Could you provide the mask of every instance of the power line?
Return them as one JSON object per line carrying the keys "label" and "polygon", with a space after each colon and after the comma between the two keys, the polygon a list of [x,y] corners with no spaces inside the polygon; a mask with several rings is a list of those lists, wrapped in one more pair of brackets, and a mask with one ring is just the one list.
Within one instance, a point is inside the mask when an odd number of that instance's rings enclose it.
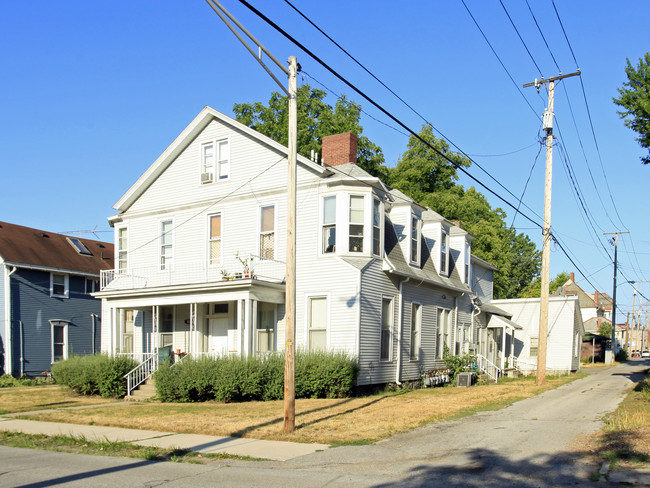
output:
{"label": "power line", "polygon": [[528,1],[529,0],[526,0],[526,4],[537,28],[550,55],[558,71],[561,72],[561,70],[552,52],[540,26],[532,10]]}
{"label": "power line", "polygon": [[541,69],[535,60],[518,30],[509,13],[502,1],[503,0],[499,0],[502,7],[512,26],[517,34],[525,49],[539,73],[541,77],[543,77],[543,73]]}

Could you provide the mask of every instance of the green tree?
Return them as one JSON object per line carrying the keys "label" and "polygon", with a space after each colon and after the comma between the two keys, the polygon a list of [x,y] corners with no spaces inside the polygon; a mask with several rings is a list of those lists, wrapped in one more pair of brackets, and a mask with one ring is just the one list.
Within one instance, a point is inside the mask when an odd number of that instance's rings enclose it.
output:
{"label": "green tree", "polygon": [[637,140],[642,147],[648,149],[649,154],[641,158],[643,164],[650,164],[650,53],[646,53],[643,58],[639,58],[639,65],[635,68],[628,58],[625,71],[629,80],[623,84],[623,88],[618,89],[620,97],[613,99],[614,103],[624,108],[624,110],[618,112],[621,118],[625,119],[625,125],[635,131],[638,135]]}
{"label": "green tree", "polygon": [[[526,288],[521,295],[522,298],[533,298],[541,296],[541,278],[538,277],[531,283]],[[561,272],[553,279],[549,283],[549,293],[553,293],[559,289],[562,286],[570,279],[570,274],[566,272]]]}
{"label": "green tree", "polygon": [[603,321],[599,327],[598,330],[599,335],[605,336],[609,338],[611,338],[612,328],[611,322]]}
{"label": "green tree", "polygon": [[457,164],[455,165],[415,137],[411,136],[407,149],[394,169],[390,171],[389,184],[420,203],[427,206],[452,221],[460,221],[463,229],[475,236],[472,245],[472,253],[496,266],[498,270],[494,275],[494,295],[498,298],[513,298],[519,296],[539,274],[541,256],[534,243],[526,236],[506,226],[506,213],[500,208],[493,209],[483,194],[472,187],[467,189],[455,183],[458,178],[456,165],[466,167],[470,166],[470,161],[461,154],[450,151],[447,142],[436,138],[429,126],[423,126],[420,136],[438,150]]}
{"label": "green tree", "polygon": [[[384,156],[381,148],[362,135],[363,129],[360,124],[361,106],[348,100],[345,96],[339,98],[333,107],[324,101],[326,94],[325,90],[313,89],[307,83],[298,88],[297,94],[298,104],[298,120],[297,143],[298,153],[309,158],[312,150],[321,153],[322,140],[324,136],[347,132],[355,133],[358,137],[358,165],[373,175],[385,179],[387,175],[387,169],[384,165]],[[233,109],[236,120],[286,146],[288,142],[288,98],[277,92],[273,92],[267,106],[260,102],[234,104]]]}

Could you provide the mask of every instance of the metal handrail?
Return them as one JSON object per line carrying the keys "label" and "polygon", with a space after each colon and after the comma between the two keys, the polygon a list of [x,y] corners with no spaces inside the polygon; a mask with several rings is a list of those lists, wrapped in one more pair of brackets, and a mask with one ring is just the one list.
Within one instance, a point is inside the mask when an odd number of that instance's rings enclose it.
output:
{"label": "metal handrail", "polygon": [[537,367],[537,362],[525,361],[519,359],[515,357],[513,359],[513,367],[527,376],[531,371],[536,371]]}
{"label": "metal handrail", "polygon": [[127,396],[131,396],[131,392],[141,384],[145,382],[158,368],[158,353],[144,353],[143,356],[149,356],[137,366],[126,374],[124,376],[127,381]]}
{"label": "metal handrail", "polygon": [[477,354],[477,368],[485,373],[492,379],[497,382],[499,377],[501,377],[503,373],[501,369],[489,360],[484,356]]}

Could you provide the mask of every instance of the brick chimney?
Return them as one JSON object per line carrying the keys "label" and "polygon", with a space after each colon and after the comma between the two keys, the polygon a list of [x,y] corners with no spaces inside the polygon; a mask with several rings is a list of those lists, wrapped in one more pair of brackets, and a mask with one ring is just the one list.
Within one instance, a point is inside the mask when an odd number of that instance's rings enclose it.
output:
{"label": "brick chimney", "polygon": [[357,135],[350,132],[322,137],[322,163],[327,166],[335,166],[348,163],[352,163],[356,164],[357,160]]}
{"label": "brick chimney", "polygon": [[572,282],[575,282],[575,279],[574,272],[571,272],[570,274],[570,278]]}
{"label": "brick chimney", "polygon": [[595,301],[597,308],[599,305],[599,292],[597,291],[595,291],[594,295]]}

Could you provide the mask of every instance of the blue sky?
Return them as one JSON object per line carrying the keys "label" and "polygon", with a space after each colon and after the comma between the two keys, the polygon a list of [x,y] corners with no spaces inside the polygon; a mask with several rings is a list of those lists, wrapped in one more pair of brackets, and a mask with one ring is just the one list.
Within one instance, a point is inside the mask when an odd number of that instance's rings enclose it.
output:
{"label": "blue sky", "polygon": [[[546,105],[546,92],[520,86],[539,77],[559,74],[581,69],[587,104],[577,76],[560,82],[556,94],[556,148],[554,154],[553,229],[591,283],[581,277],[556,246],[552,250],[551,273],[576,271],[577,281],[588,291],[612,292],[613,266],[603,247],[614,253],[603,232],[630,231],[619,240],[620,280],[650,280],[650,232],[645,206],[650,170],[638,161],[643,152],[618,116],[612,99],[623,82],[626,56],[635,63],[650,47],[647,25],[650,3],[644,1],[554,1],[576,59],[571,53],[550,0],[528,0],[533,16],[524,1],[502,0],[527,47],[520,40],[499,0],[464,0],[515,83],[509,77],[460,0],[396,3],[384,1],[332,1],[318,3],[296,0],[294,4],[516,196],[521,194],[531,173],[523,200],[530,215],[543,213],[544,152],[539,154],[540,117]],[[1,169],[0,220],[57,232],[95,229],[110,231],[106,218],[114,213],[113,204],[206,104],[231,116],[234,102],[267,101],[276,86],[203,1],[44,2],[5,2],[0,22],[0,163]],[[333,93],[328,100],[332,105],[340,93],[363,105],[365,134],[383,149],[388,165],[395,165],[409,138],[383,115],[234,0],[223,0],[223,4],[282,61],[295,54],[304,71],[298,83],[322,84]],[[418,131],[423,122],[303,20],[282,0],[251,2],[411,128]],[[563,161],[572,166],[584,204],[593,218],[594,228],[586,224]],[[618,287],[619,313],[632,310],[632,287],[627,282]],[[516,200],[474,165],[469,172],[512,203]],[[514,224],[539,244],[541,232],[519,215]],[[490,203],[505,209],[511,224],[514,211],[490,195]],[[639,283],[639,291],[650,298],[650,283]],[[467,187],[475,184],[463,176],[459,182]],[[112,241],[112,234],[101,232],[99,238]],[[539,33],[536,19],[553,56]],[[587,114],[588,105],[596,143]]]}

